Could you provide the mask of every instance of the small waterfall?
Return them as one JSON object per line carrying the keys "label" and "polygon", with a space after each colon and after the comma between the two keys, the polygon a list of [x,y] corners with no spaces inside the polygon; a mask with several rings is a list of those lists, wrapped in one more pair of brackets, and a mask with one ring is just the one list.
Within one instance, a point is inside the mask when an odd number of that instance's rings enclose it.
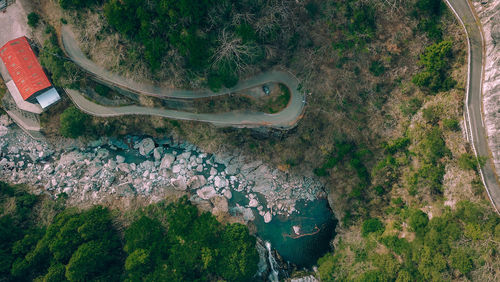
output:
{"label": "small waterfall", "polygon": [[272,254],[271,249],[271,243],[267,241],[265,243],[268,253],[268,258],[271,269],[271,272],[268,278],[269,278],[269,280],[273,282],[277,282],[279,281],[278,276],[279,273],[277,269],[279,267],[275,259]]}

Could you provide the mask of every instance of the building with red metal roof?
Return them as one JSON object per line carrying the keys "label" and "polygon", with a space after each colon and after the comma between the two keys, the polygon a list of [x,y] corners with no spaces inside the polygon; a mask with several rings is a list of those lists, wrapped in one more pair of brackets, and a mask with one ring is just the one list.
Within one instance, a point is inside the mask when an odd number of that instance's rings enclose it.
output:
{"label": "building with red metal roof", "polygon": [[[26,37],[23,36],[10,41],[0,48],[0,56],[9,74],[17,89],[10,91],[13,96],[17,94],[25,101],[38,101],[42,108],[46,108],[60,99],[59,95],[50,82],[37,59]],[[9,90],[14,86],[11,83]],[[35,99],[30,99],[32,97]]]}

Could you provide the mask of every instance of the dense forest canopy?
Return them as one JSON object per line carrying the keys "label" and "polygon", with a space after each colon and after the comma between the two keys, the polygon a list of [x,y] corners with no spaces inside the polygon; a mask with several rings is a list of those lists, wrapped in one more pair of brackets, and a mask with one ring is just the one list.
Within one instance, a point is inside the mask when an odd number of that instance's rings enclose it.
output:
{"label": "dense forest canopy", "polygon": [[[30,194],[23,187],[13,186],[0,182],[0,281],[7,281],[170,281],[204,281],[208,280],[249,281],[257,271],[258,254],[255,247],[256,239],[250,235],[246,226],[239,224],[222,225],[209,213],[200,213],[185,197],[172,204],[161,203],[149,206],[143,210],[133,211],[133,216],[129,226],[116,221],[111,210],[98,206],[82,211],[64,207],[64,195],[55,201]],[[50,223],[46,225],[40,223],[39,218],[47,219]],[[55,215],[53,219],[47,218],[47,214]],[[124,230],[123,236],[119,230]]]}

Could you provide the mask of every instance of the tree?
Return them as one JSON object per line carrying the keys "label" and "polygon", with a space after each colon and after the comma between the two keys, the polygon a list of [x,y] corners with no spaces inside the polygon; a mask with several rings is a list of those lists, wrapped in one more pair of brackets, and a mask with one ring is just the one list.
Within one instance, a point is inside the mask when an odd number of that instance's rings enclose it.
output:
{"label": "tree", "polygon": [[373,218],[366,220],[363,222],[362,229],[362,236],[366,236],[371,233],[378,232],[382,233],[385,228],[382,222],[377,218]]}
{"label": "tree", "polygon": [[412,230],[418,234],[423,234],[427,225],[429,221],[427,214],[426,214],[422,211],[417,209],[412,211],[409,218],[409,225],[412,229]]}
{"label": "tree", "polygon": [[66,270],[65,265],[64,265],[60,263],[55,263],[50,266],[47,273],[43,278],[43,282],[53,282],[66,281],[66,277],[65,276]]}
{"label": "tree", "polygon": [[217,273],[225,279],[229,281],[245,281],[250,279],[255,273],[257,271],[258,255],[255,245],[256,242],[255,237],[249,235],[247,227],[238,223],[227,225],[221,237],[220,256],[218,260]]}
{"label": "tree", "polygon": [[113,250],[113,243],[109,241],[91,241],[81,244],[73,254],[66,267],[66,278],[70,281],[88,281],[96,279],[96,280],[117,281],[120,273],[115,273],[120,269],[112,265],[119,261],[119,258]]}
{"label": "tree", "polygon": [[462,274],[466,274],[472,270],[473,269],[473,265],[472,261],[467,253],[461,249],[454,249],[451,254],[450,256],[451,266],[454,268],[459,270]]}
{"label": "tree", "polygon": [[82,135],[87,131],[90,120],[89,116],[83,113],[74,106],[70,106],[61,114],[60,119],[60,132],[63,136],[72,138],[76,138]]}
{"label": "tree", "polygon": [[32,28],[36,28],[37,27],[39,23],[40,17],[37,13],[33,12],[30,12],[27,17],[28,21],[28,25],[32,27]]}
{"label": "tree", "polygon": [[413,77],[412,82],[416,85],[433,93],[450,90],[457,82],[449,77],[450,61],[452,54],[452,41],[442,41],[426,48],[424,52],[420,56],[419,64],[425,68]]}

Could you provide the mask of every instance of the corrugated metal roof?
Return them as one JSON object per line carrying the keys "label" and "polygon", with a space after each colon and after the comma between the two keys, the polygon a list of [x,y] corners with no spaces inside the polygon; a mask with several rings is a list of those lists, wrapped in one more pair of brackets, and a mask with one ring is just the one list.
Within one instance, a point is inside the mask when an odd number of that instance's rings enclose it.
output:
{"label": "corrugated metal roof", "polygon": [[52,86],[37,59],[25,36],[7,42],[0,50],[0,56],[12,79],[19,90],[23,99],[26,100],[35,93]]}
{"label": "corrugated metal roof", "polygon": [[42,108],[44,109],[51,105],[60,100],[60,97],[58,93],[54,87],[51,88],[41,94],[36,96],[36,98]]}

